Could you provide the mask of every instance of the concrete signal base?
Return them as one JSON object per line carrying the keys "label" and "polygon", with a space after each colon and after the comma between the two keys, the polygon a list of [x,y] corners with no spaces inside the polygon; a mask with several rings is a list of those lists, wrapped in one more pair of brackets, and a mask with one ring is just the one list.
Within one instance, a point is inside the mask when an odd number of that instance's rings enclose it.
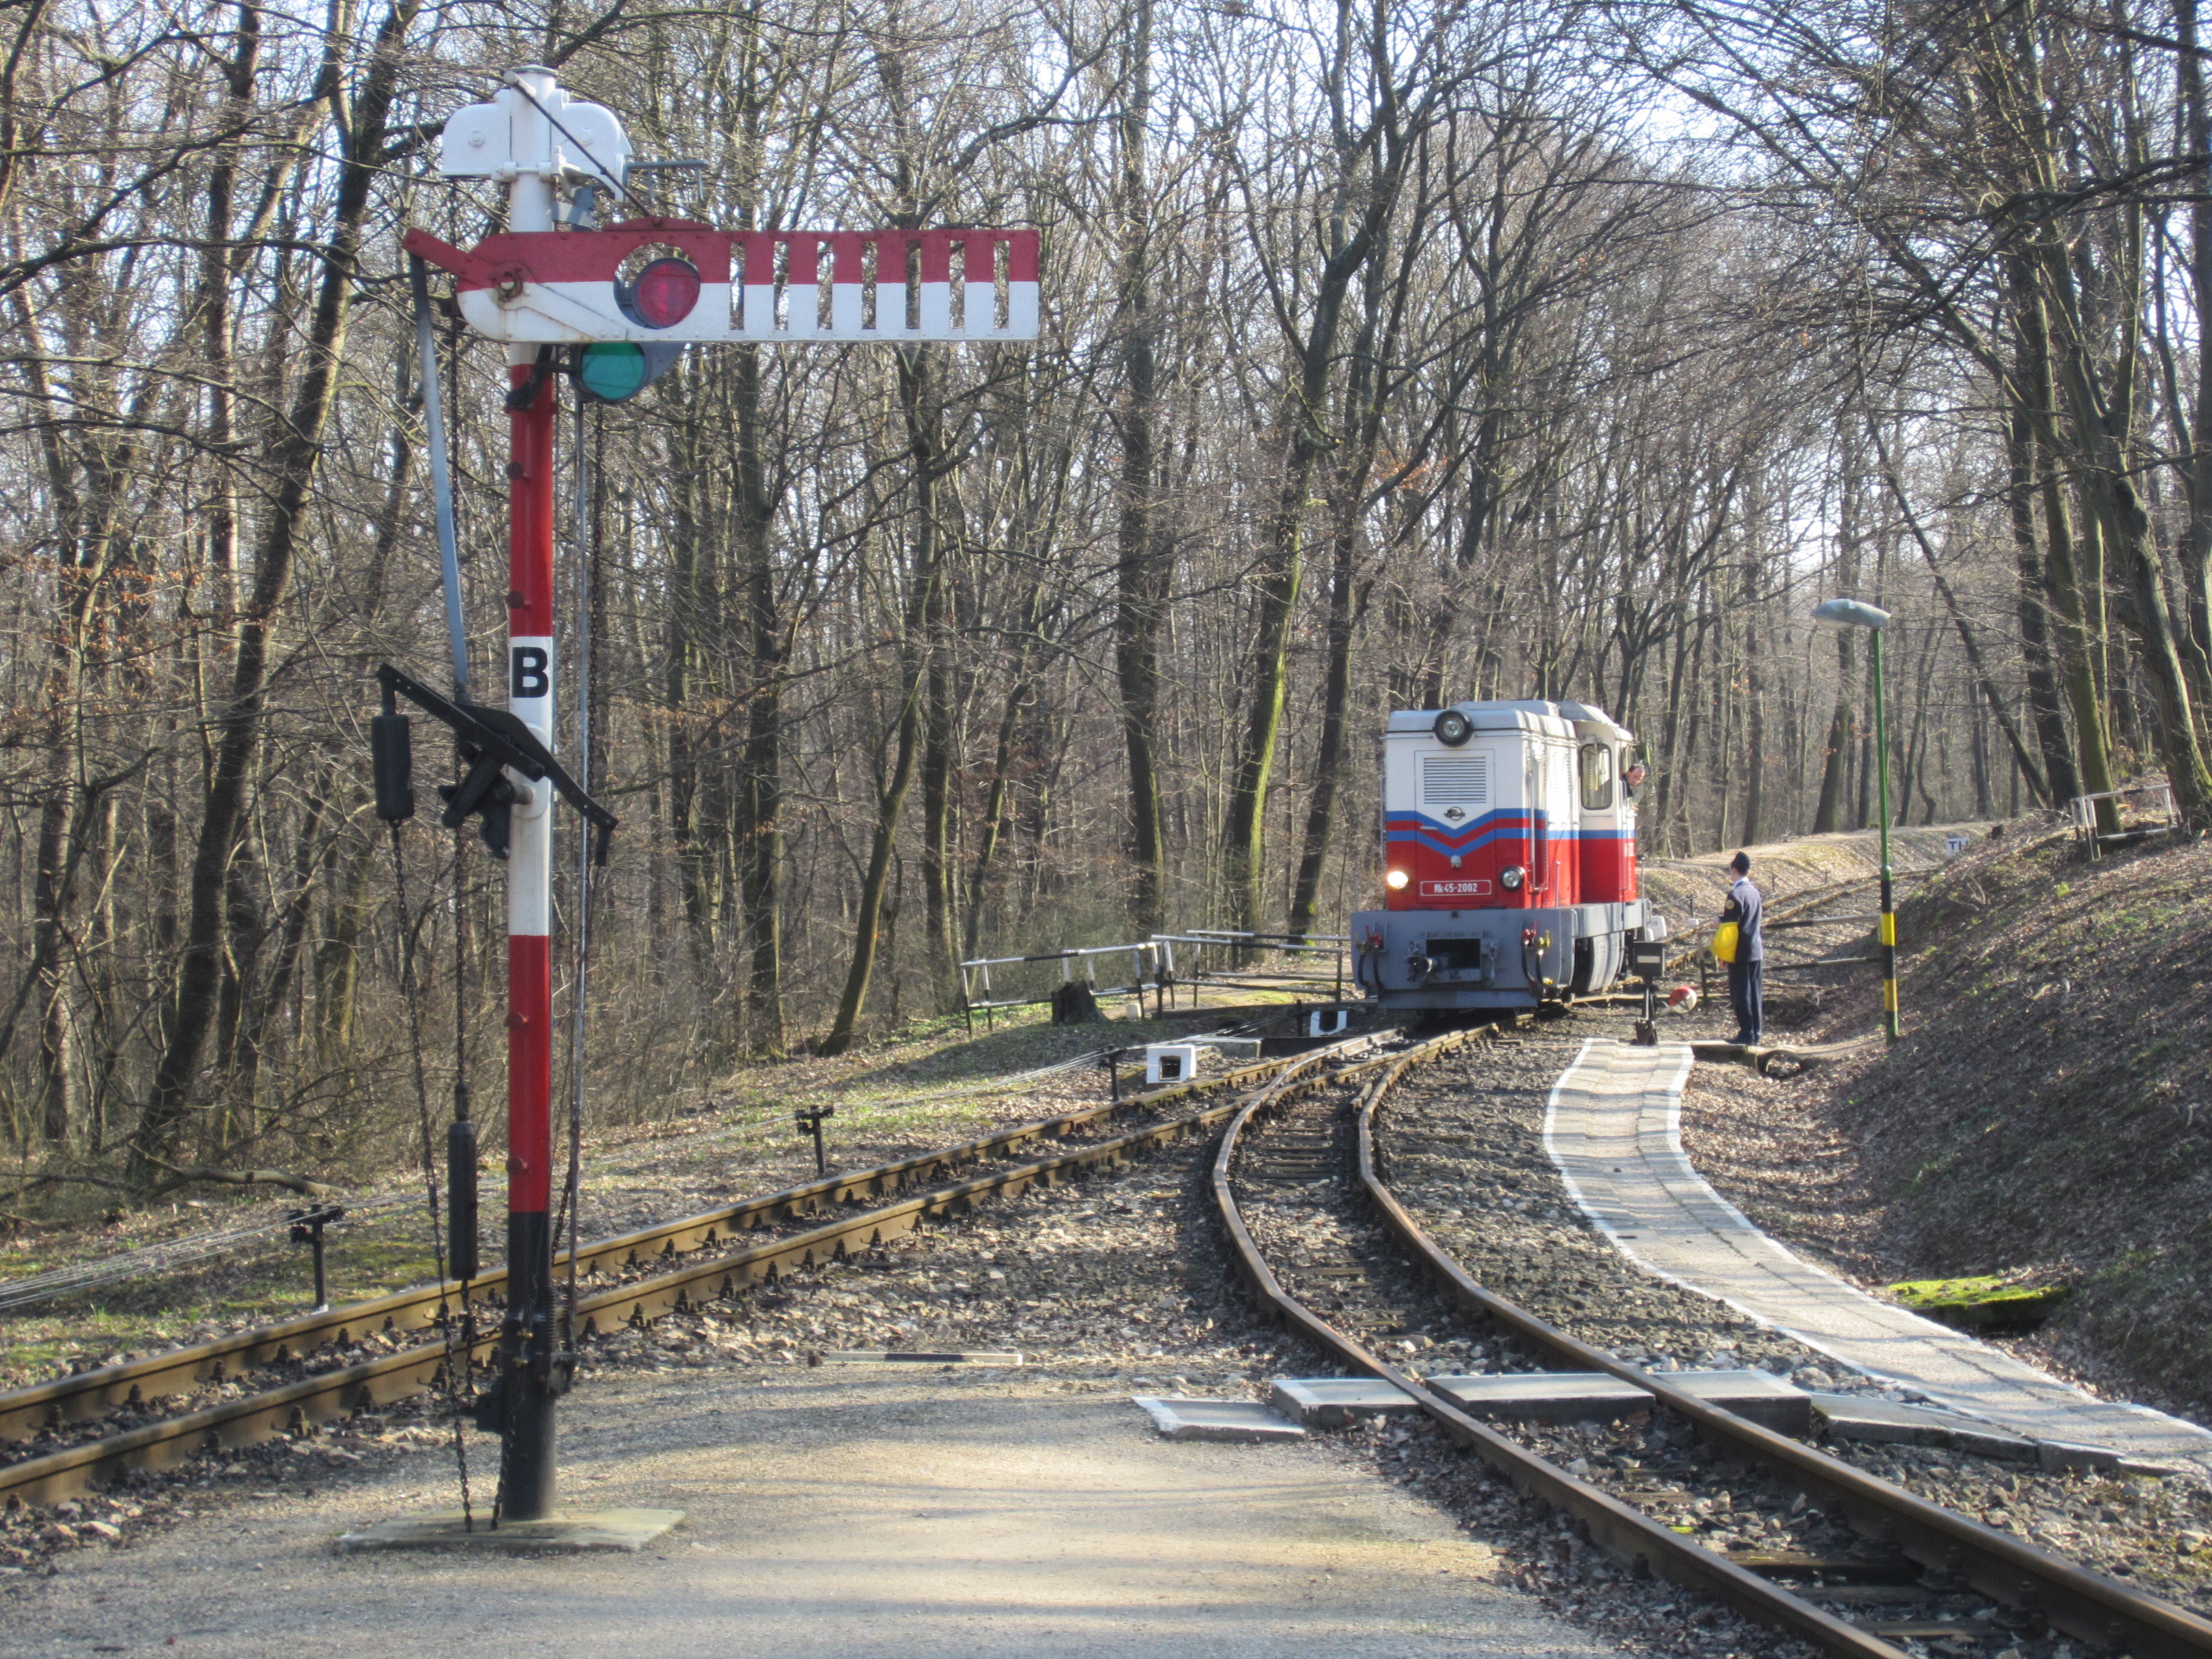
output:
{"label": "concrete signal base", "polygon": [[635,1553],[684,1521],[684,1510],[653,1508],[621,1508],[594,1511],[581,1511],[532,1521],[503,1520],[495,1529],[487,1513],[469,1526],[459,1512],[397,1517],[338,1539],[340,1553],[404,1550],[503,1555],[556,1554],[610,1552]]}

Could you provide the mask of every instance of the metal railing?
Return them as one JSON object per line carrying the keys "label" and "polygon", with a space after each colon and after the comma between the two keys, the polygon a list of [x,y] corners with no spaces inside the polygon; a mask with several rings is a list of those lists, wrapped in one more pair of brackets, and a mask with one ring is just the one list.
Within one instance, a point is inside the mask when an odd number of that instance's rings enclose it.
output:
{"label": "metal railing", "polygon": [[[2180,823],[2170,785],[2159,782],[2077,796],[2068,801],[2067,813],[2075,840],[2087,848],[2091,857],[2098,856],[2104,844],[2180,829]],[[2098,830],[2095,802],[2113,800],[2123,811],[2131,807],[2163,821],[2151,823],[2123,824],[2118,831],[2102,832]]]}
{"label": "metal railing", "polygon": [[[1053,1000],[1053,994],[994,997],[991,969],[1058,962],[1061,967],[1060,984],[1073,983],[1076,966],[1082,966],[1084,981],[1095,996],[1133,996],[1140,1002],[1148,988],[1158,994],[1162,988],[1159,953],[1153,941],[1150,941],[1069,949],[1027,955],[967,960],[958,963],[963,1009],[967,1013],[985,1012],[988,1025],[994,1011],[1034,1006]],[[1132,981],[1126,986],[1100,987],[1097,982],[1097,960],[1101,957],[1117,957],[1127,955],[1131,960]]]}
{"label": "metal railing", "polygon": [[[1162,951],[1162,969],[1170,986],[1179,982],[1195,988],[1200,984],[1318,993],[1328,987],[1329,1000],[1342,1000],[1350,942],[1348,936],[1302,935],[1199,927],[1182,933],[1154,933],[1152,941]],[[1304,973],[1261,967],[1250,962],[1253,956],[1285,955],[1331,957],[1332,968],[1327,974]],[[1175,948],[1178,944],[1190,948],[1188,966],[1178,965]],[[1216,957],[1227,954],[1228,963],[1208,966],[1209,953]]]}
{"label": "metal railing", "polygon": [[[1129,997],[1142,1004],[1149,993],[1158,1013],[1171,1008],[1178,986],[1189,988],[1194,1008],[1200,988],[1213,987],[1287,991],[1334,1001],[1343,1000],[1351,941],[1347,936],[1269,933],[1195,927],[1184,932],[1156,933],[1142,941],[966,960],[958,964],[963,1008],[965,1015],[985,1014],[988,1027],[996,1012],[1052,1002],[1058,987],[1034,994],[1016,994],[994,983],[994,971],[1059,963],[1060,986],[1081,980],[1097,998]],[[1127,984],[1099,984],[1099,958],[1129,961],[1130,976]],[[1330,959],[1322,971],[1307,971],[1254,960],[1286,957]]]}

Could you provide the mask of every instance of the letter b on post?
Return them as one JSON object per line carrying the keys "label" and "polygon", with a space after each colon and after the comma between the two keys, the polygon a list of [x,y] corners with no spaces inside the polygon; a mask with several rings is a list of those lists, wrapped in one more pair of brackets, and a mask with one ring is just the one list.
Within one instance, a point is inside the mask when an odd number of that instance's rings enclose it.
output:
{"label": "letter b on post", "polygon": [[510,697],[516,699],[540,699],[550,695],[549,652],[543,647],[517,645],[511,648]]}

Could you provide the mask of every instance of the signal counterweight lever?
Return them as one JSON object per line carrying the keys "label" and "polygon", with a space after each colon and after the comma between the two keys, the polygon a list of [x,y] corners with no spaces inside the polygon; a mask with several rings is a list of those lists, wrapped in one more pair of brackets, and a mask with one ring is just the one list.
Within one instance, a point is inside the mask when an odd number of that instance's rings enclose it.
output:
{"label": "signal counterweight lever", "polygon": [[[384,815],[388,769],[394,774],[388,785],[395,803],[403,781],[405,788],[405,817],[413,812],[411,782],[404,782],[407,744],[405,718],[394,713],[394,696],[404,696],[453,731],[469,769],[459,784],[440,787],[447,804],[441,822],[457,829],[472,815],[483,816],[480,835],[495,856],[504,860],[507,854],[511,811],[518,793],[505,773],[510,769],[531,782],[547,781],[598,830],[594,861],[604,866],[618,818],[582,789],[520,719],[508,711],[449,700],[387,664],[378,668],[386,709],[374,723],[380,816]],[[397,738],[386,738],[385,721],[398,721]]]}

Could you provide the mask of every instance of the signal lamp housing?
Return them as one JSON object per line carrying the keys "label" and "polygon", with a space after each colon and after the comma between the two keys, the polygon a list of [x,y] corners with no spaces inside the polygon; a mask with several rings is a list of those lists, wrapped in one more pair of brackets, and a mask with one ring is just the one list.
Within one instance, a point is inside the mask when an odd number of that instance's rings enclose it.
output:
{"label": "signal lamp housing", "polygon": [[1387,873],[1385,878],[1386,885],[1394,890],[1403,890],[1408,884],[1410,878],[1405,870],[1391,869]]}
{"label": "signal lamp housing", "polygon": [[1519,866],[1507,867],[1500,872],[1498,878],[1501,886],[1507,891],[1516,892],[1523,886],[1526,878],[1526,872]]}
{"label": "signal lamp housing", "polygon": [[685,349],[682,342],[659,342],[643,344],[624,341],[598,341],[578,348],[574,376],[585,396],[599,404],[617,404],[632,398],[672,365]]}
{"label": "signal lamp housing", "polygon": [[683,321],[696,307],[702,289],[700,272],[688,259],[665,255],[647,264],[627,287],[628,307],[641,322],[653,328],[669,328]]}

